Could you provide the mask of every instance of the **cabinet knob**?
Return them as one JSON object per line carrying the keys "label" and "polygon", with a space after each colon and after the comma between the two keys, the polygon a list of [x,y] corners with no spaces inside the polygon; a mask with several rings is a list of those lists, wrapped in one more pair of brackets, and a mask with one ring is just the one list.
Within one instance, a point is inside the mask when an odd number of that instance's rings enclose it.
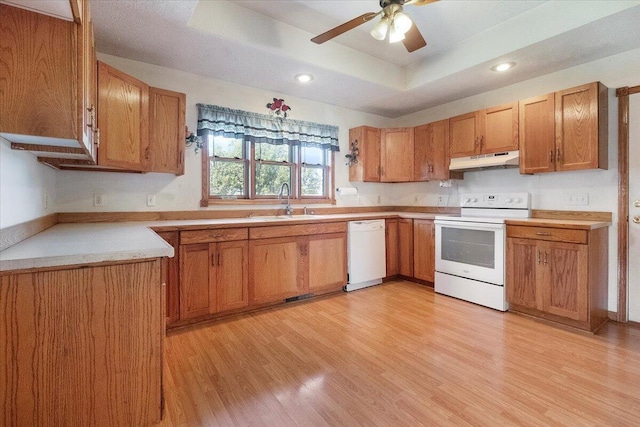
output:
{"label": "cabinet knob", "polygon": [[640,207],[640,199],[637,199],[639,200],[635,200],[633,203],[633,206],[636,207]]}
{"label": "cabinet knob", "polygon": [[633,218],[633,222],[636,224],[640,224],[640,216],[634,216]]}

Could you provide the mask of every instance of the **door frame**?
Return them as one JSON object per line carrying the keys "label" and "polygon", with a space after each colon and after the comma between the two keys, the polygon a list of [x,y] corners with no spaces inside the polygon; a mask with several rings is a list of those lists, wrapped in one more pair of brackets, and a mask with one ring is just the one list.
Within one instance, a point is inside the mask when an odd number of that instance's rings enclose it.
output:
{"label": "door frame", "polygon": [[640,85],[631,87],[626,86],[616,89],[618,100],[618,181],[619,186],[618,191],[618,293],[617,316],[616,321],[624,323],[628,322],[628,273],[629,251],[629,137],[629,95],[640,93]]}

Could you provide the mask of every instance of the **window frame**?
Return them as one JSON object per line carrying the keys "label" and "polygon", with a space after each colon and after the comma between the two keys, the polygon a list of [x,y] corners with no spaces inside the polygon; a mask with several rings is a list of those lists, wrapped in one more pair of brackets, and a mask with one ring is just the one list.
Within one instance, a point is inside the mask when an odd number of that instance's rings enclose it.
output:
{"label": "window frame", "polygon": [[[214,196],[210,194],[210,181],[211,177],[210,160],[217,158],[209,156],[209,143],[204,143],[202,149],[202,198],[200,203],[201,207],[224,204],[279,204],[277,196],[256,196],[256,166],[259,162],[255,160],[255,153],[256,143],[249,141],[243,141],[243,146],[244,159],[239,159],[218,157],[219,161],[244,161],[246,166],[244,175],[245,193],[244,197],[230,196]],[[306,167],[320,167],[324,169],[325,179],[322,196],[302,196],[302,168],[305,167],[302,162],[302,150],[300,146],[289,146],[291,162],[284,162],[284,164],[291,165],[291,195],[290,200],[292,205],[307,204],[335,204],[335,152],[326,150],[324,154],[324,166],[311,165]],[[284,165],[280,161],[260,161],[264,164]]]}

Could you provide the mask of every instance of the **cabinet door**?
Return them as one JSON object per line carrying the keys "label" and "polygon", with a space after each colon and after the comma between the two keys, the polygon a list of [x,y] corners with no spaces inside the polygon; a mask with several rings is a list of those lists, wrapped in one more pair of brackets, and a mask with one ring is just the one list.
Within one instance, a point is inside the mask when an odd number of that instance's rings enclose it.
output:
{"label": "cabinet door", "polygon": [[474,155],[479,153],[480,133],[479,120],[477,112],[474,112],[450,118],[449,120],[450,156],[452,158],[465,157]]}
{"label": "cabinet door", "polygon": [[413,180],[414,170],[414,136],[412,128],[396,128],[394,129],[383,129],[381,136],[381,152],[380,157],[381,169],[380,182],[408,182]]}
{"label": "cabinet door", "polygon": [[430,145],[430,125],[426,124],[414,128],[414,181],[425,181],[430,180],[432,164],[433,161],[430,155],[431,148]]}
{"label": "cabinet door", "polygon": [[150,125],[149,130],[149,161],[148,170],[154,172],[165,172],[184,175],[185,117],[186,94],[150,87],[149,92]]}
{"label": "cabinet door", "polygon": [[77,114],[77,50],[76,35],[77,27],[75,23],[51,17],[0,3],[0,64],[2,64],[2,76],[0,80],[0,131],[7,133],[78,140],[81,136],[77,134],[78,127]]}
{"label": "cabinet door", "polygon": [[555,98],[553,93],[520,101],[519,108],[520,169],[522,174],[528,174],[555,171],[555,120],[554,116],[555,106]]}
{"label": "cabinet door", "polygon": [[170,324],[180,319],[180,305],[179,300],[180,288],[179,263],[180,257],[179,234],[176,230],[171,232],[162,232],[156,233],[174,248],[174,257],[167,259],[163,266],[165,268],[164,275],[166,278],[166,310],[167,324]]}
{"label": "cabinet door", "polygon": [[543,248],[542,263],[545,267],[545,275],[539,283],[539,288],[542,294],[542,310],[552,314],[579,321],[588,321],[588,274],[589,270],[588,253],[588,246],[579,244],[556,242],[543,242],[538,246]]}
{"label": "cabinet door", "polygon": [[484,131],[481,140],[481,153],[492,153],[517,150],[519,141],[518,134],[518,102],[508,104],[494,107],[484,110]]}
{"label": "cabinet door", "polygon": [[[216,295],[210,281],[216,258],[215,253],[210,253],[210,244],[193,244],[191,245],[181,245],[180,250],[180,316],[182,320],[212,313],[216,311]],[[212,248],[211,252],[215,252],[215,245],[211,244]]]}
{"label": "cabinet door", "polygon": [[349,168],[349,181],[354,181],[377,182],[380,180],[380,129],[366,126],[361,126],[349,130],[349,136],[350,144],[357,141],[357,146],[359,151],[358,158],[358,162]]}
{"label": "cabinet door", "polygon": [[539,251],[536,240],[529,239],[509,238],[507,240],[506,290],[507,300],[510,303],[535,309],[539,309],[542,305],[541,296],[537,289],[537,285],[539,273],[537,268],[543,257],[542,252]]}
{"label": "cabinet door", "polygon": [[413,220],[401,218],[398,222],[398,237],[399,259],[399,274],[406,277],[413,277]]}
{"label": "cabinet door", "polygon": [[98,125],[100,129],[100,144],[98,148],[98,165],[107,166],[132,170],[145,171],[147,166],[149,154],[148,145],[148,120],[149,116],[148,99],[149,88],[145,83],[101,62],[98,62]]}
{"label": "cabinet door", "polygon": [[249,292],[251,304],[259,304],[280,301],[293,296],[305,294],[304,282],[305,278],[304,271],[306,266],[305,261],[305,241],[300,242],[298,237],[251,240],[249,244]]}
{"label": "cabinet door", "polygon": [[561,171],[597,168],[599,164],[598,159],[599,138],[598,119],[598,82],[573,88],[555,93],[556,148],[556,170]]}
{"label": "cabinet door", "polygon": [[79,138],[93,158],[96,161],[97,150],[95,143],[95,132],[97,132],[97,77],[94,33],[90,10],[90,2],[87,0],[81,0],[82,18],[82,22],[79,26],[79,54],[78,67],[79,71],[78,76],[79,100],[78,106]]}
{"label": "cabinet door", "polygon": [[385,222],[386,267],[387,277],[394,276],[399,274],[399,249],[398,222],[398,218],[394,219],[387,219]]}
{"label": "cabinet door", "polygon": [[216,291],[217,311],[221,312],[248,306],[248,241],[231,241],[217,244],[215,253],[216,259],[215,285]]}
{"label": "cabinet door", "polygon": [[413,222],[413,267],[413,274],[415,278],[431,282],[434,282],[435,258],[435,241],[434,224],[433,220],[428,220],[414,219]]}
{"label": "cabinet door", "polygon": [[428,147],[429,151],[430,167],[427,175],[429,180],[444,180],[452,178],[458,179],[462,179],[462,173],[449,171],[450,158],[449,153],[449,119],[439,121],[429,124],[429,142]]}
{"label": "cabinet door", "polygon": [[347,238],[346,233],[335,233],[312,236],[308,237],[308,249],[307,254],[309,267],[308,278],[308,288],[309,292],[314,292],[334,290],[338,290],[347,284]]}

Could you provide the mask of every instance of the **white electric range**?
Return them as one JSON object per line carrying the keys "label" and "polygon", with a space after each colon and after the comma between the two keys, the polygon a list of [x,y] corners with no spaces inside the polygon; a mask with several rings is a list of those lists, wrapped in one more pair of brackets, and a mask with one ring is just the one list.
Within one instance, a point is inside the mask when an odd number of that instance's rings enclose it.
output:
{"label": "white electric range", "polygon": [[436,256],[435,263],[436,270],[434,286],[436,292],[468,301],[505,312],[509,308],[506,299],[505,283],[506,267],[505,263],[506,251],[506,218],[527,218],[531,216],[531,202],[529,193],[471,193],[461,195],[461,217],[443,216],[436,216],[435,223]]}

